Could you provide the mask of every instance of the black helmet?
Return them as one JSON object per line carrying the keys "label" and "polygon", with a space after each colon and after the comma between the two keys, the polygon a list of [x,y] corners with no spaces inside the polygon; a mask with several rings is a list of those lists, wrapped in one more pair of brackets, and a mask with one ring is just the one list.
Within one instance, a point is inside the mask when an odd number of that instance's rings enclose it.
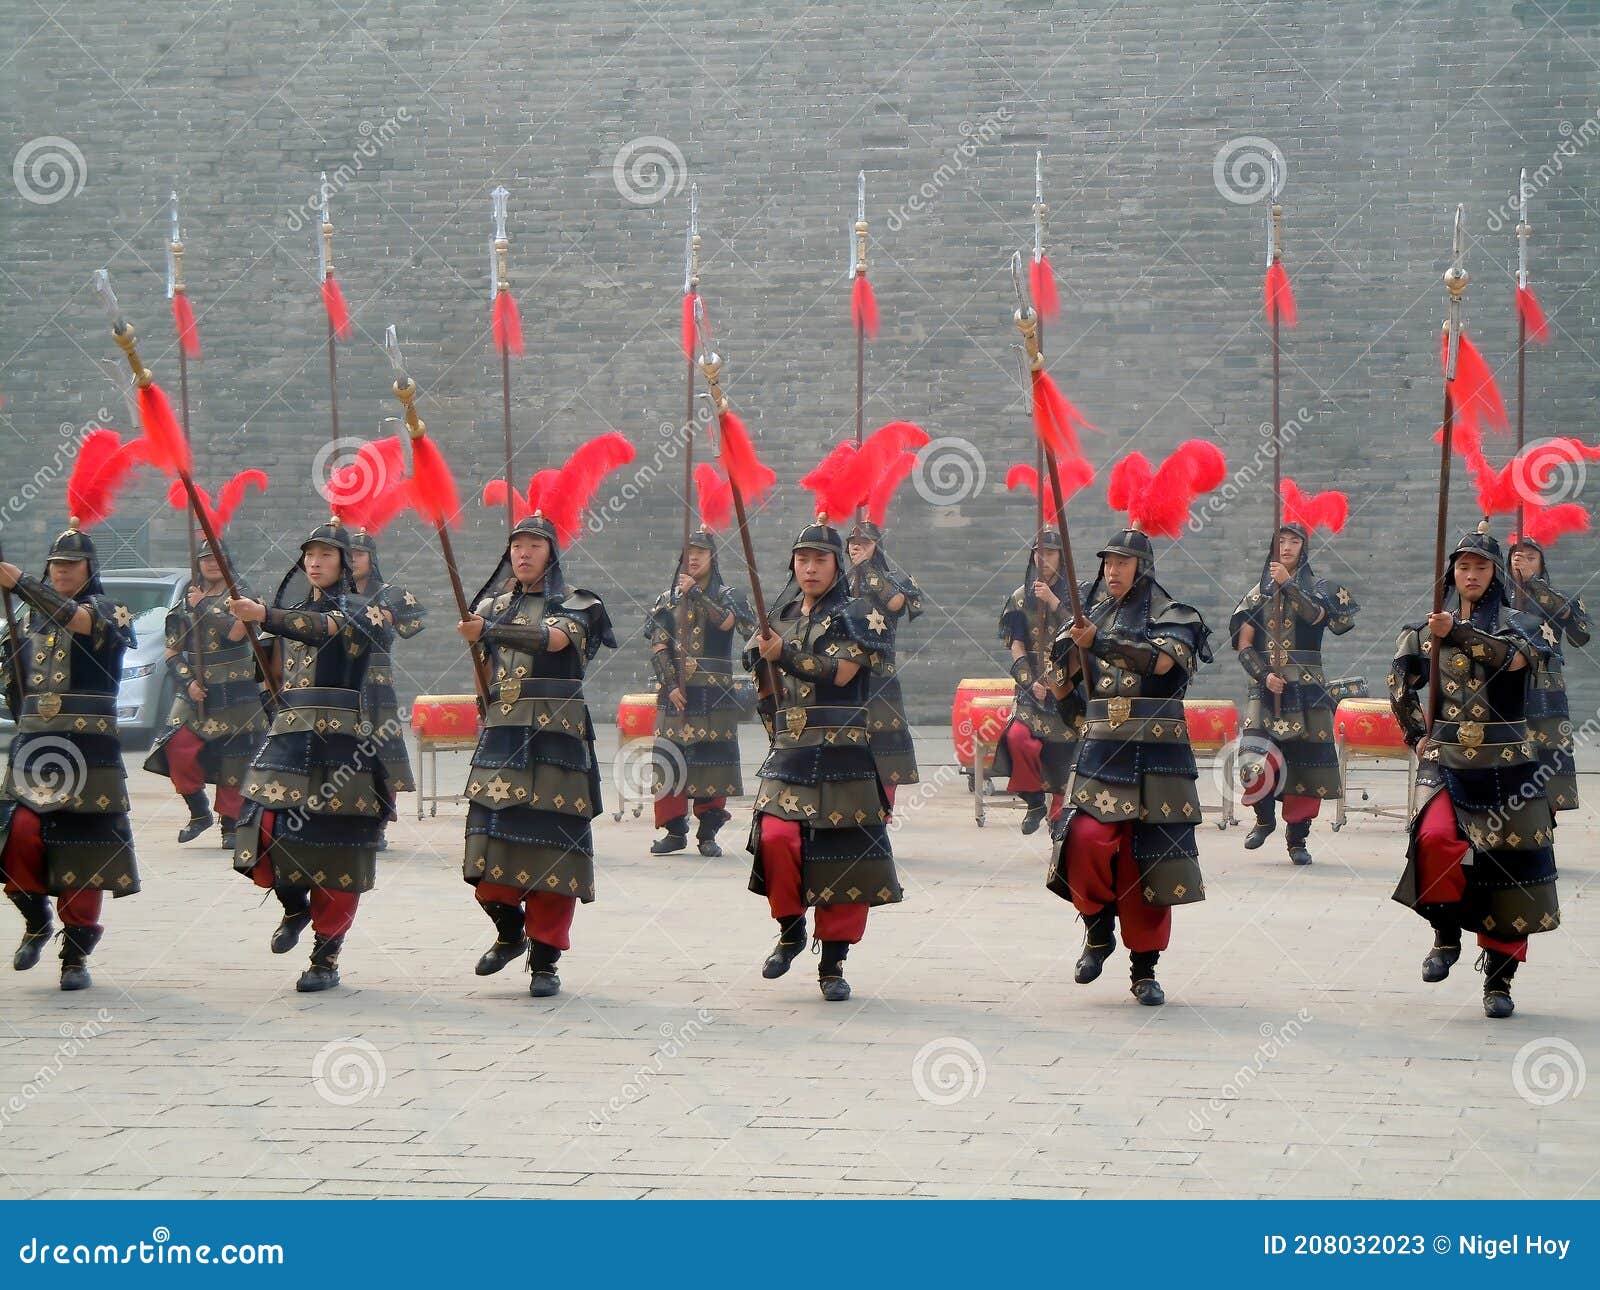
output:
{"label": "black helmet", "polygon": [[1455,592],[1453,573],[1456,560],[1463,555],[1474,555],[1489,561],[1494,571],[1490,586],[1482,599],[1484,603],[1495,603],[1493,592],[1498,594],[1498,603],[1509,604],[1505,558],[1500,544],[1490,531],[1489,519],[1485,517],[1476,528],[1463,534],[1450,552],[1444,578],[1444,589],[1447,595]]}
{"label": "black helmet", "polygon": [[57,535],[49,548],[46,564],[58,562],[71,563],[86,561],[88,565],[88,577],[84,590],[94,594],[103,594],[103,588],[99,579],[99,567],[96,549],[88,534],[80,530],[78,517],[74,516],[69,520],[68,528]]}
{"label": "black helmet", "polygon": [[1096,556],[1103,561],[1108,555],[1131,556],[1138,560],[1138,574],[1142,576],[1153,571],[1155,562],[1154,549],[1148,536],[1141,529],[1129,528],[1117,532],[1096,552]]}
{"label": "black helmet", "polygon": [[545,539],[550,544],[551,556],[544,575],[543,588],[547,597],[565,594],[566,586],[560,564],[561,548],[554,524],[539,510],[515,523],[509,535],[501,557],[490,577],[473,597],[473,605],[487,597],[498,595],[506,586],[511,576],[510,551],[511,541],[520,536],[529,535]]}
{"label": "black helmet", "polygon": [[849,540],[863,539],[877,543],[881,543],[885,536],[885,530],[879,525],[863,517],[857,519],[849,534]]}
{"label": "black helmet", "polygon": [[[302,556],[311,544],[323,544],[334,548],[340,552],[340,578],[338,589],[347,595],[355,591],[350,562],[351,541],[349,531],[336,515],[312,529],[300,545]],[[280,583],[274,601],[275,606],[284,607],[299,603],[303,595],[286,601],[285,596],[297,577],[304,579],[303,563],[298,560],[288,571]]]}

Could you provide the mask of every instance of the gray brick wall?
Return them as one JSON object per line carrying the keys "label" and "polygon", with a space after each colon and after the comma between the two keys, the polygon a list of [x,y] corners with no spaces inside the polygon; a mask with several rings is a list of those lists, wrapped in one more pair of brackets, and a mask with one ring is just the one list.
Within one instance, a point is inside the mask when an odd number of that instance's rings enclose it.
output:
{"label": "gray brick wall", "polygon": [[[512,364],[520,478],[605,428],[629,433],[646,463],[682,409],[684,372],[676,337],[684,199],[630,204],[612,177],[618,150],[643,135],[672,140],[702,187],[706,295],[737,402],[786,485],[753,527],[772,584],[804,507],[792,481],[853,425],[853,366],[843,259],[856,170],[868,171],[874,281],[886,323],[868,358],[870,424],[901,416],[978,446],[987,483],[961,505],[931,508],[908,486],[895,507],[895,552],[926,586],[933,610],[904,635],[905,687],[915,717],[942,720],[959,676],[1000,672],[993,618],[1020,571],[1032,505],[1002,491],[1006,467],[1033,454],[1014,358],[1006,258],[1028,241],[1034,149],[1047,151],[1052,251],[1068,314],[1046,337],[1060,383],[1104,431],[1087,445],[1099,464],[1134,446],[1159,456],[1186,435],[1211,434],[1240,466],[1256,451],[1269,402],[1260,299],[1263,207],[1226,202],[1212,179],[1218,149],[1236,136],[1265,136],[1288,156],[1287,248],[1303,324],[1286,338],[1284,408],[1309,410],[1288,467],[1306,486],[1348,488],[1355,517],[1320,562],[1353,582],[1365,608],[1360,631],[1333,646],[1333,669],[1381,680],[1397,622],[1418,612],[1427,593],[1440,388],[1435,357],[1450,209],[1466,201],[1474,234],[1469,324],[1512,392],[1511,222],[1489,229],[1521,166],[1551,165],[1534,205],[1536,285],[1555,322],[1554,343],[1530,356],[1529,434],[1593,433],[1594,123],[1600,22],[1591,6],[1361,3],[839,6],[429,3],[118,6],[93,0],[57,14],[8,5],[9,59],[0,70],[0,114],[13,158],[41,136],[67,139],[84,159],[82,190],[45,205],[0,192],[5,307],[0,316],[0,462],[12,502],[1,516],[7,554],[33,562],[61,519],[59,480],[31,503],[23,488],[72,427],[119,400],[96,363],[115,354],[87,280],[108,264],[152,366],[175,396],[178,366],[162,286],[165,191],[174,182],[184,198],[189,275],[206,353],[191,369],[197,462],[209,482],[251,463],[275,476],[268,502],[248,502],[233,539],[259,583],[273,582],[319,510],[309,465],[328,437],[327,382],[311,229],[293,227],[320,170],[359,165],[335,201],[338,265],[358,331],[338,357],[342,430],[367,435],[396,410],[378,341],[397,322],[431,425],[470,493],[499,471],[500,393],[484,295],[490,186],[512,190],[512,269],[530,352]],[[682,459],[673,459],[568,559],[575,575],[604,594],[628,644],[596,668],[602,708],[647,678],[637,624],[672,563]],[[1161,559],[1163,576],[1217,625],[1256,568],[1270,504],[1258,473],[1237,500]],[[445,581],[427,535],[407,519],[384,542],[389,569],[429,601],[434,628],[398,651],[403,690],[466,690]],[[153,556],[181,563],[184,530],[147,482],[125,504],[125,519],[152,515]],[[457,544],[475,584],[499,550],[498,518],[472,506]],[[1108,525],[1103,475],[1072,510],[1082,564]],[[1598,548],[1588,536],[1559,550],[1562,583],[1589,578]],[[1596,671],[1581,658],[1569,666],[1581,710],[1600,704]],[[1229,657],[1201,676],[1201,693],[1236,694],[1240,675]],[[1471,520],[1470,492],[1457,471],[1452,528]],[[927,184],[934,194],[890,231],[890,217]]]}

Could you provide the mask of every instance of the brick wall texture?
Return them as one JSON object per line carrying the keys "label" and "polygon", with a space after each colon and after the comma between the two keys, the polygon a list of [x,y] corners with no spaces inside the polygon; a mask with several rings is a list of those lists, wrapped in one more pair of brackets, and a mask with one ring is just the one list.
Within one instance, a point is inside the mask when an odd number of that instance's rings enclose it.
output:
{"label": "brick wall texture", "polygon": [[[8,4],[0,115],[15,166],[0,195],[5,310],[0,311],[0,515],[6,555],[33,564],[62,519],[61,445],[102,409],[127,426],[102,360],[117,357],[89,279],[107,265],[157,376],[176,399],[179,365],[163,289],[166,191],[178,187],[204,352],[189,370],[200,479],[212,484],[248,463],[274,476],[268,498],[246,502],[232,542],[259,586],[273,583],[322,509],[312,470],[330,436],[328,369],[308,198],[322,169],[335,180],[336,262],[357,330],[337,356],[341,432],[371,437],[396,410],[380,340],[394,322],[424,393],[419,407],[470,494],[500,472],[501,380],[488,329],[489,188],[510,189],[511,271],[528,347],[511,365],[518,477],[556,462],[584,437],[613,428],[636,442],[640,460],[605,492],[621,501],[567,558],[573,576],[604,595],[626,643],[593,673],[600,711],[647,682],[641,614],[670,572],[679,528],[685,371],[677,335],[687,171],[700,184],[704,291],[734,399],[784,485],[752,524],[758,559],[773,590],[806,503],[793,481],[854,425],[854,359],[844,262],[858,169],[868,173],[873,273],[885,325],[867,353],[866,421],[910,418],[947,443],[942,466],[907,484],[892,513],[894,552],[927,588],[931,612],[903,633],[904,684],[914,718],[942,720],[959,677],[1002,674],[994,619],[1022,567],[1033,507],[1002,487],[1007,467],[1034,455],[1010,318],[1009,254],[1029,244],[1034,150],[1046,153],[1050,248],[1066,310],[1046,335],[1054,374],[1101,432],[1085,438],[1101,477],[1071,507],[1081,569],[1108,527],[1104,468],[1132,447],[1158,458],[1188,435],[1217,440],[1239,476],[1231,498],[1159,560],[1163,579],[1222,630],[1229,607],[1258,570],[1271,508],[1263,442],[1271,373],[1260,302],[1265,204],[1231,200],[1260,179],[1230,143],[1264,138],[1288,159],[1285,244],[1302,323],[1284,337],[1283,411],[1295,423],[1286,466],[1307,487],[1348,489],[1353,519],[1319,554],[1323,572],[1349,579],[1364,607],[1359,630],[1330,647],[1334,674],[1365,674],[1380,692],[1397,625],[1428,598],[1441,396],[1437,349],[1452,208],[1468,205],[1469,327],[1515,397],[1512,191],[1519,166],[1534,176],[1533,280],[1553,321],[1551,344],[1528,354],[1527,435],[1594,434],[1597,120],[1600,8],[1475,0],[1413,5],[1334,0],[1159,4],[623,4],[382,3],[116,4],[87,0],[56,12]],[[404,694],[469,689],[446,580],[431,535],[407,518],[384,539],[385,566],[429,603],[434,628],[398,650]],[[184,525],[147,480],[124,503],[123,526],[145,524],[152,560],[183,563]],[[498,555],[503,521],[473,504],[455,541],[472,586]],[[1598,545],[1586,534],[1559,548],[1558,583],[1573,588],[1592,576]],[[1221,650],[1197,692],[1238,695],[1242,674]],[[1600,704],[1596,669],[1570,661],[1576,713]],[[1451,529],[1474,521],[1471,487],[1456,470]],[[69,166],[63,191],[49,192],[51,151]]]}

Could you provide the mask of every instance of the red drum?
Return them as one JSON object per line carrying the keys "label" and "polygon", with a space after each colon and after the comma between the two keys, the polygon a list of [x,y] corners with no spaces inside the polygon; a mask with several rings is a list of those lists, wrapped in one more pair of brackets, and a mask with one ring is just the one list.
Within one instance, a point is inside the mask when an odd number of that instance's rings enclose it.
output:
{"label": "red drum", "polygon": [[478,712],[476,698],[472,695],[422,695],[417,697],[412,708],[411,725],[419,740],[464,741],[476,739],[478,731]]}
{"label": "red drum", "polygon": [[627,739],[653,736],[657,707],[657,698],[652,692],[623,695],[619,702],[617,721],[620,738]]}
{"label": "red drum", "polygon": [[1231,701],[1185,699],[1184,706],[1191,747],[1196,753],[1214,753],[1237,740],[1239,732],[1239,714],[1236,704]]}
{"label": "red drum", "polygon": [[[961,680],[956,690],[952,709],[951,728],[956,755],[961,766],[971,768],[974,758],[974,739],[972,703],[975,698],[985,696],[1002,696],[1009,702],[1015,692],[1015,682],[1009,678],[985,679],[970,678]],[[989,736],[996,739],[1000,730],[997,726]]]}
{"label": "red drum", "polygon": [[992,763],[994,749],[1012,715],[1014,695],[980,695],[973,696],[969,709],[975,758],[977,743],[986,745],[990,754],[985,763],[985,771]]}
{"label": "red drum", "polygon": [[1387,700],[1367,699],[1346,699],[1339,703],[1335,716],[1336,735],[1351,754],[1371,757],[1404,759],[1410,756],[1400,727]]}

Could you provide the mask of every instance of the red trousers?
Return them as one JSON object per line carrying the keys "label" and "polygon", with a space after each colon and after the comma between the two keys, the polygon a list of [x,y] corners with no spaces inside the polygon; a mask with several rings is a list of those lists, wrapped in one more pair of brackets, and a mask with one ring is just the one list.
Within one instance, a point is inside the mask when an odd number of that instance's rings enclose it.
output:
{"label": "red trousers", "polygon": [[[1424,903],[1452,904],[1464,899],[1466,892],[1466,876],[1462,863],[1470,849],[1468,841],[1462,834],[1447,792],[1439,791],[1428,803],[1421,814],[1416,839],[1419,900]],[[1506,954],[1521,962],[1526,961],[1528,940],[1501,941],[1479,932],[1477,938],[1479,946]]]}
{"label": "red trousers", "polygon": [[[1322,799],[1304,795],[1284,794],[1281,804],[1281,813],[1285,824],[1293,824],[1310,820],[1318,816]],[[1244,805],[1253,807],[1256,803],[1271,794],[1271,777],[1264,773],[1243,783],[1241,800]]]}
{"label": "red trousers", "polygon": [[[46,890],[45,853],[39,816],[32,810],[19,804],[14,808],[11,825],[4,849],[0,854],[0,870],[5,876],[4,890],[8,894],[44,894]],[[71,926],[98,927],[104,895],[99,889],[70,889],[57,897],[57,910],[63,924]]]}
{"label": "red trousers", "polygon": [[578,901],[573,897],[542,891],[524,891],[516,887],[481,881],[476,886],[476,898],[480,904],[499,903],[515,906],[525,905],[525,929],[528,938],[561,950],[570,950],[570,931]]}
{"label": "red trousers", "polygon": [[1121,940],[1129,951],[1158,951],[1166,949],[1170,940],[1171,908],[1148,905],[1144,897],[1138,869],[1132,854],[1132,822],[1105,823],[1081,811],[1073,816],[1065,843],[1068,882],[1075,907],[1087,917],[1113,906],[1121,928]]}
{"label": "red trousers", "polygon": [[[684,794],[663,794],[654,800],[654,817],[655,827],[660,828],[685,816],[689,808],[689,800]],[[726,796],[693,799],[693,812],[697,819],[711,810],[725,810]]]}
{"label": "red trousers", "polygon": [[[803,915],[806,909],[803,893],[800,823],[760,814],[759,852],[771,914],[776,919]],[[864,904],[831,904],[815,906],[814,935],[821,941],[858,943],[864,935],[869,907]]]}
{"label": "red trousers", "polygon": [[[359,894],[313,886],[309,889],[313,931],[328,937],[345,935],[353,924],[359,901]],[[260,818],[259,858],[251,873],[252,881],[259,887],[270,889],[275,887],[273,869],[269,853],[275,828],[275,812],[263,811]]]}
{"label": "red trousers", "polygon": [[[1012,721],[1006,729],[1005,742],[1011,761],[1012,772],[1007,784],[1007,791],[1016,794],[1044,791],[1041,756],[1044,743],[1019,722]],[[1049,816],[1053,821],[1059,814],[1063,805],[1063,793],[1051,793]]]}
{"label": "red trousers", "polygon": [[[205,744],[187,725],[178,729],[165,746],[170,777],[175,790],[181,795],[204,791],[207,784],[200,760]],[[236,819],[242,811],[243,800],[236,787],[217,786],[214,804],[218,813],[225,818]]]}

